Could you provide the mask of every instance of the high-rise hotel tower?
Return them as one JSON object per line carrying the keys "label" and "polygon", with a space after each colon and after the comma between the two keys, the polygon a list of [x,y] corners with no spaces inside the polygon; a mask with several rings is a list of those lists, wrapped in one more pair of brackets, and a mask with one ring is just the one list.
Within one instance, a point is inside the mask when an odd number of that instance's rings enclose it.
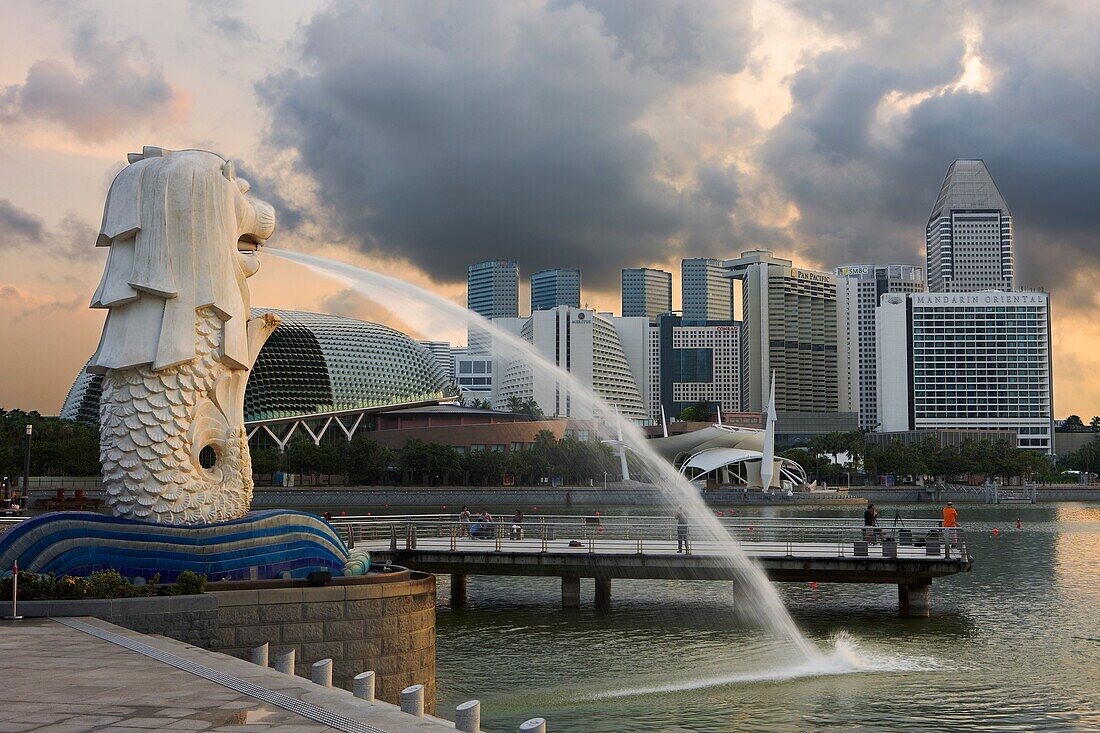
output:
{"label": "high-rise hotel tower", "polygon": [[927,267],[928,288],[929,292],[971,292],[987,290],[1012,291],[1014,283],[1012,216],[983,160],[961,158],[950,165],[930,214],[926,229]]}

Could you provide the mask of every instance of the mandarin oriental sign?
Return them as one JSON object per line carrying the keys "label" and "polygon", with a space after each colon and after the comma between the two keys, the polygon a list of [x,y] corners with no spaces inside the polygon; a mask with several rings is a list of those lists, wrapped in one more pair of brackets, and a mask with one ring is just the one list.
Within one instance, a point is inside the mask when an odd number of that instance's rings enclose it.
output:
{"label": "mandarin oriental sign", "polygon": [[934,294],[914,294],[910,296],[914,305],[918,306],[937,305],[1042,305],[1047,304],[1047,293],[1016,293],[994,292],[982,292],[980,293]]}

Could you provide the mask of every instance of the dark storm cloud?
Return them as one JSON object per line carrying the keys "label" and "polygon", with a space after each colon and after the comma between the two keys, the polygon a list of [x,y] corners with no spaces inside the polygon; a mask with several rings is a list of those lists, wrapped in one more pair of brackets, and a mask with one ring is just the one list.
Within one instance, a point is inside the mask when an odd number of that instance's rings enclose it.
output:
{"label": "dark storm cloud", "polygon": [[27,242],[40,243],[44,237],[44,225],[40,219],[14,205],[10,200],[0,198],[0,249],[5,249],[20,245]]}
{"label": "dark storm cloud", "polygon": [[73,66],[51,59],[37,61],[31,66],[23,83],[0,89],[0,121],[45,120],[61,124],[84,140],[95,141],[107,139],[140,123],[169,115],[176,96],[161,71],[152,61],[144,42],[134,37],[113,41],[103,40],[94,24],[85,23],[77,28],[73,41]]}
{"label": "dark storm cloud", "polygon": [[235,157],[234,162],[237,175],[249,182],[252,194],[269,203],[275,208],[277,228],[282,232],[295,231],[303,220],[303,214],[300,207],[282,194],[283,188],[274,177],[261,173],[247,162]]}
{"label": "dark storm cloud", "polygon": [[10,200],[0,199],[0,251],[10,251],[34,249],[36,256],[46,256],[70,260],[96,257],[102,254],[95,246],[96,231],[86,222],[73,213],[64,214],[57,229],[47,227],[40,219],[16,206]]}
{"label": "dark storm cloud", "polygon": [[715,166],[695,185],[677,189],[656,175],[662,160],[657,142],[637,124],[641,118],[685,80],[702,73],[729,73],[743,67],[750,42],[747,11],[687,4],[561,4],[528,3],[380,3],[363,6],[335,5],[313,17],[303,33],[300,68],[271,76],[258,86],[259,97],[271,107],[271,136],[277,146],[296,149],[302,169],[316,181],[321,198],[338,214],[339,222],[368,252],[404,257],[439,280],[458,280],[472,261],[504,257],[519,259],[525,273],[552,266],[582,267],[588,284],[601,287],[617,282],[620,267],[668,259],[671,242],[720,241],[731,233],[728,206],[739,193],[734,169]]}
{"label": "dark storm cloud", "polygon": [[[1100,46],[1095,40],[1096,8],[1090,5],[1004,4],[805,4],[804,8],[814,20],[832,29],[861,29],[865,35],[853,45],[822,54],[797,73],[792,86],[793,108],[762,147],[762,161],[780,190],[796,204],[802,215],[796,230],[803,252],[828,264],[875,259],[923,260],[923,227],[949,162],[960,157],[983,157],[1013,212],[1021,284],[1057,289],[1065,278],[1058,272],[1068,257],[1087,267],[1100,265],[1096,233],[1100,223],[1100,175],[1100,133],[1096,124],[1100,103],[1094,75],[1100,66]],[[985,90],[951,89],[961,74],[966,32],[977,30],[978,52],[991,77]],[[891,93],[912,94],[923,91],[928,95],[887,125],[875,115]],[[914,14],[936,19],[938,13],[953,13],[955,21],[913,24]],[[941,37],[929,38],[928,27]]]}

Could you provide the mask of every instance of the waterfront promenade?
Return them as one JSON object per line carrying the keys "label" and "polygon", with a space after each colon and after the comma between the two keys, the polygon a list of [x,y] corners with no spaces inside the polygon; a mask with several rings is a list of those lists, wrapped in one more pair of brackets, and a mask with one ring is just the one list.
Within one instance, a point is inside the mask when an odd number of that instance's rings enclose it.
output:
{"label": "waterfront promenade", "polygon": [[[405,733],[454,729],[454,724],[434,717],[413,717],[384,702],[367,703],[338,688],[322,687],[306,679],[159,636],[148,636],[92,618],[73,619],[27,619],[0,623],[0,733],[83,733],[87,731],[263,731],[267,733],[323,733],[331,730],[352,733]],[[136,651],[74,627],[83,625],[134,642]]]}

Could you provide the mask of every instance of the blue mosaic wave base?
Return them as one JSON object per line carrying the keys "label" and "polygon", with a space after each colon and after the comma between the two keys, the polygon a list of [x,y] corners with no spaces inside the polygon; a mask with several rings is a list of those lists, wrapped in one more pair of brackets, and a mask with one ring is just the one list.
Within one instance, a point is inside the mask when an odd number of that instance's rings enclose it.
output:
{"label": "blue mosaic wave base", "polygon": [[161,582],[172,582],[184,570],[206,574],[210,580],[279,579],[286,573],[298,579],[314,571],[328,571],[340,576],[349,556],[347,548],[329,524],[315,515],[287,510],[255,511],[238,520],[197,526],[172,526],[140,522],[88,512],[51,512],[23,522],[0,536],[0,569],[9,570],[17,559],[21,571],[85,576],[99,570],[114,569],[125,576],[150,578],[159,573]]}

